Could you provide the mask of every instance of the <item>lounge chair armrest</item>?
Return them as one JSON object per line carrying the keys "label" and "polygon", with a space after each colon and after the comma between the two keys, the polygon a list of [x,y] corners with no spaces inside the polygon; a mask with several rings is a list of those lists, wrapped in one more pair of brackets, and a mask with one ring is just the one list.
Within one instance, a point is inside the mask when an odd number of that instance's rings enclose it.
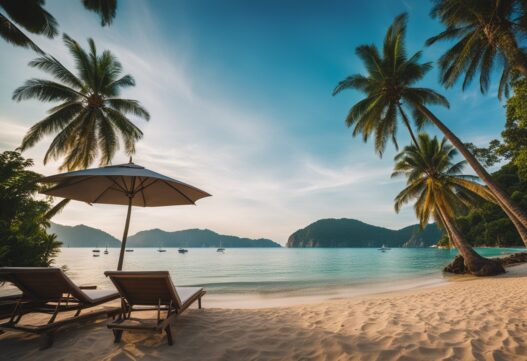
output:
{"label": "lounge chair armrest", "polygon": [[97,289],[97,285],[80,285],[79,288],[83,290],[92,290]]}

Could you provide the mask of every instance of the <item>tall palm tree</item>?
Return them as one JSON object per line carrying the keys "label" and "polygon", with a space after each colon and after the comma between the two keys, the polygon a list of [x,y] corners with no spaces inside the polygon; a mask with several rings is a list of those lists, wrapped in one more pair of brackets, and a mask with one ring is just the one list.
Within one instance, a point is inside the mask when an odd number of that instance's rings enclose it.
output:
{"label": "tall palm tree", "polygon": [[43,162],[65,156],[61,169],[69,170],[85,168],[98,158],[100,165],[109,164],[118,148],[120,138],[128,155],[135,153],[135,142],[141,138],[143,133],[126,115],[133,115],[149,121],[149,113],[135,100],[119,98],[121,89],[136,85],[131,75],[122,75],[122,66],[108,50],[98,53],[93,39],[88,39],[90,49],[88,54],[75,40],[64,34],[64,43],[75,60],[77,75],[70,71],[55,58],[49,55],[45,55],[30,62],[30,66],[40,69],[52,75],[57,81],[38,79],[31,79],[14,91],[13,99],[19,101],[33,98],[46,102],[62,102],[49,110],[49,115],[31,127],[22,141],[21,150],[26,150],[41,140],[44,135],[57,133],[45,155]]}
{"label": "tall palm tree", "polygon": [[519,44],[519,38],[527,33],[527,6],[524,0],[434,0],[434,5],[430,15],[434,18],[438,18],[447,28],[442,32],[426,41],[430,45],[440,40],[457,41],[439,60],[442,83],[447,87],[453,86],[456,81],[464,76],[462,86],[464,90],[471,82],[479,71],[480,91],[484,94],[488,89],[491,76],[493,69],[499,66],[502,73],[499,89],[499,97],[503,94],[508,95],[508,85],[511,71],[516,71],[527,77],[527,55]]}
{"label": "tall palm tree", "polygon": [[[362,134],[365,142],[373,134],[375,139],[375,149],[381,156],[384,151],[387,142],[390,138],[397,148],[396,138],[399,119],[409,132],[415,145],[416,139],[407,112],[416,110],[409,103],[404,101],[406,97],[418,98],[425,104],[436,104],[448,107],[449,103],[443,96],[430,89],[412,87],[416,82],[422,79],[427,72],[432,68],[432,62],[420,63],[421,52],[416,53],[409,57],[407,56],[404,40],[406,33],[407,13],[398,16],[387,30],[383,45],[382,53],[373,45],[363,45],[356,48],[356,54],[362,61],[367,71],[367,76],[360,74],[354,74],[339,82],[333,92],[333,96],[346,89],[357,89],[367,96],[352,107],[346,119],[347,127],[353,127],[353,135]],[[423,124],[417,124],[419,128]]]}
{"label": "tall palm tree", "polygon": [[365,142],[371,134],[375,133],[377,151],[381,154],[388,139],[396,141],[397,123],[395,114],[398,109],[402,119],[409,130],[415,145],[417,145],[404,109],[412,113],[415,126],[420,128],[427,122],[431,122],[440,129],[451,143],[458,149],[496,198],[498,203],[511,219],[518,231],[523,241],[527,246],[527,214],[513,202],[510,198],[497,184],[460,139],[428,109],[429,105],[440,105],[448,107],[449,103],[443,96],[431,89],[418,87],[414,84],[422,79],[431,68],[430,63],[419,64],[420,51],[408,58],[405,51],[405,35],[407,16],[404,14],[397,17],[389,28],[385,37],[382,56],[375,45],[364,45],[357,48],[356,52],[363,62],[367,71],[366,75],[357,74],[350,76],[338,84],[333,93],[334,95],[346,89],[355,89],[365,94],[365,98],[353,105],[346,120],[348,126],[354,126],[353,135],[362,134]]}
{"label": "tall palm tree", "polygon": [[[54,17],[43,8],[46,0],[0,0],[0,10],[3,10],[8,17],[0,12],[0,36],[9,43],[19,46],[30,48],[39,53],[44,53],[19,27],[23,28],[27,31],[34,34],[46,36],[52,38],[58,34],[58,25]],[[117,0],[82,0],[83,4],[86,9],[97,13],[101,17],[101,26],[110,25],[115,17],[117,6]]]}
{"label": "tall palm tree", "polygon": [[395,158],[396,163],[392,177],[404,175],[407,179],[407,186],[395,197],[395,209],[398,213],[403,205],[415,200],[414,208],[422,229],[428,224],[431,218],[443,225],[452,242],[457,248],[464,259],[465,264],[470,273],[481,276],[495,275],[505,272],[502,266],[499,262],[482,257],[474,250],[459,231],[454,220],[456,214],[470,198],[467,194],[473,194],[494,202],[492,194],[484,187],[474,181],[477,177],[460,174],[467,161],[454,162],[457,152],[454,148],[446,143],[446,139],[439,141],[437,137],[431,138],[426,134],[419,134],[417,144],[405,147]]}

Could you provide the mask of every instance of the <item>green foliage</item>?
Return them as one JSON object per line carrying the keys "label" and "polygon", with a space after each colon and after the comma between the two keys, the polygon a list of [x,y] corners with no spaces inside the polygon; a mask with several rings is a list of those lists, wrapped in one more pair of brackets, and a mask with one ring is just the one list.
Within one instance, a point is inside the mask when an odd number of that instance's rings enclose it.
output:
{"label": "green foliage", "polygon": [[[477,246],[497,246],[506,247],[517,246],[522,247],[524,245],[513,224],[507,216],[498,205],[482,201],[464,212],[461,216],[457,217],[457,223],[461,232],[472,245]],[[519,178],[519,168],[510,162],[492,175],[496,181],[511,197],[520,207],[527,210],[527,180]]]}
{"label": "green foliage", "polygon": [[522,79],[514,83],[513,87],[514,91],[514,95],[508,99],[506,107],[506,122],[504,131],[502,133],[503,143],[499,149],[499,154],[503,156],[507,159],[511,159],[518,169],[518,175],[523,181],[527,181],[527,79]]}
{"label": "green foliage", "polygon": [[517,79],[512,84],[514,94],[507,100],[506,107],[506,120],[505,127],[501,134],[502,140],[495,139],[490,142],[488,147],[478,147],[471,143],[466,144],[470,151],[482,162],[489,167],[497,164],[505,160],[511,161],[517,167],[519,177],[523,180],[527,180],[527,80],[523,79]]}
{"label": "green foliage", "polygon": [[49,115],[32,126],[22,141],[21,151],[32,147],[48,134],[56,134],[44,158],[44,163],[51,159],[65,158],[60,169],[74,170],[88,168],[98,157],[100,166],[109,164],[122,142],[128,155],[135,153],[135,142],[142,138],[143,133],[126,115],[132,115],[148,120],[150,116],[137,100],[119,98],[120,90],[136,85],[131,75],[122,75],[122,65],[108,50],[98,53],[94,41],[88,38],[89,52],[87,52],[73,39],[64,34],[64,42],[76,63],[77,75],[70,71],[55,58],[47,54],[32,61],[29,65],[52,75],[57,81],[31,79],[14,91],[13,99],[18,101],[30,99],[37,99],[44,102],[60,102],[60,104],[50,109]]}
{"label": "green foliage", "polygon": [[48,201],[34,199],[39,189],[37,182],[41,175],[26,169],[32,166],[33,162],[22,157],[18,152],[7,151],[0,154],[0,266],[49,266],[59,249],[60,243],[56,239],[55,235],[47,234],[46,229],[49,225],[47,215],[50,205]]}

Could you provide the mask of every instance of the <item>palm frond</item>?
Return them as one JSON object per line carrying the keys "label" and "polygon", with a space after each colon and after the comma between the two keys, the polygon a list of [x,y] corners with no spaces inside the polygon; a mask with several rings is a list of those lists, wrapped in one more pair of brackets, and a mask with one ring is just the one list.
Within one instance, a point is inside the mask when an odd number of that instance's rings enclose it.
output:
{"label": "palm frond", "polygon": [[117,5],[117,0],[83,0],[83,4],[85,8],[96,13],[100,16],[101,24],[102,26],[111,25],[116,15]]}
{"label": "palm frond", "polygon": [[116,110],[125,114],[132,114],[148,121],[150,119],[150,115],[146,109],[140,105],[139,101],[129,99],[111,98],[106,100],[110,107]]}
{"label": "palm frond", "polygon": [[52,81],[37,79],[31,79],[26,81],[24,85],[16,89],[13,94],[12,99],[18,101],[30,99],[37,99],[44,102],[61,101],[72,101],[85,96],[73,89],[62,84]]}
{"label": "palm frond", "polygon": [[35,59],[30,62],[29,65],[44,71],[50,74],[62,82],[70,86],[75,88],[77,91],[81,91],[83,87],[82,81],[78,78],[72,73],[55,58],[50,55],[45,55]]}
{"label": "palm frond", "polygon": [[20,149],[23,151],[35,145],[43,136],[60,130],[66,127],[68,123],[82,111],[83,107],[80,103],[73,102],[66,106],[62,106],[62,107],[31,127],[30,129],[24,137]]}
{"label": "palm frond", "polygon": [[2,0],[0,5],[12,20],[28,31],[35,34],[43,35],[49,38],[52,38],[58,34],[58,25],[55,19],[51,14],[44,10],[42,6],[44,2],[39,0]]}
{"label": "palm frond", "polygon": [[6,41],[14,45],[29,48],[39,53],[44,54],[44,52],[27,36],[12,22],[0,13],[0,36]]}

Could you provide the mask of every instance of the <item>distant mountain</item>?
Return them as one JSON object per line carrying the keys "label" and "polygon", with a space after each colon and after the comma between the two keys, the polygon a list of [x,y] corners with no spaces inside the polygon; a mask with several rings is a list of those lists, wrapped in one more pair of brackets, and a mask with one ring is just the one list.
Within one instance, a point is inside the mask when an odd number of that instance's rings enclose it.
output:
{"label": "distant mountain", "polygon": [[58,239],[62,243],[64,247],[121,247],[121,242],[111,235],[101,230],[83,225],[72,226],[68,226],[52,223],[48,232],[56,234]]}
{"label": "distant mountain", "polygon": [[427,247],[436,244],[442,235],[442,231],[434,224],[430,224],[421,232],[418,225],[414,225],[403,228],[399,230],[393,230],[368,224],[354,219],[344,219],[323,219],[315,222],[302,229],[295,232],[290,236],[287,243],[287,247],[379,247],[384,244],[388,247]]}
{"label": "distant mountain", "polygon": [[158,229],[151,229],[153,230],[142,231],[128,238],[127,244],[131,247],[156,247],[160,246],[167,247],[219,247],[219,246],[231,248],[242,247],[282,247],[278,244],[268,239],[258,239],[240,238],[235,236],[221,235],[210,230],[206,229],[192,229],[172,232],[168,232]]}
{"label": "distant mountain", "polygon": [[[209,230],[194,229],[172,232],[168,232],[158,229],[142,231],[132,236],[128,237],[127,247],[158,247],[161,245],[164,247],[217,247],[221,246],[233,248],[238,247],[281,247],[280,245],[268,239],[251,239],[225,235],[221,235]],[[49,232],[57,235],[58,240],[62,242],[64,247],[107,247],[120,247],[121,243],[118,239],[101,230],[83,225],[73,226],[68,226],[52,223]]]}

